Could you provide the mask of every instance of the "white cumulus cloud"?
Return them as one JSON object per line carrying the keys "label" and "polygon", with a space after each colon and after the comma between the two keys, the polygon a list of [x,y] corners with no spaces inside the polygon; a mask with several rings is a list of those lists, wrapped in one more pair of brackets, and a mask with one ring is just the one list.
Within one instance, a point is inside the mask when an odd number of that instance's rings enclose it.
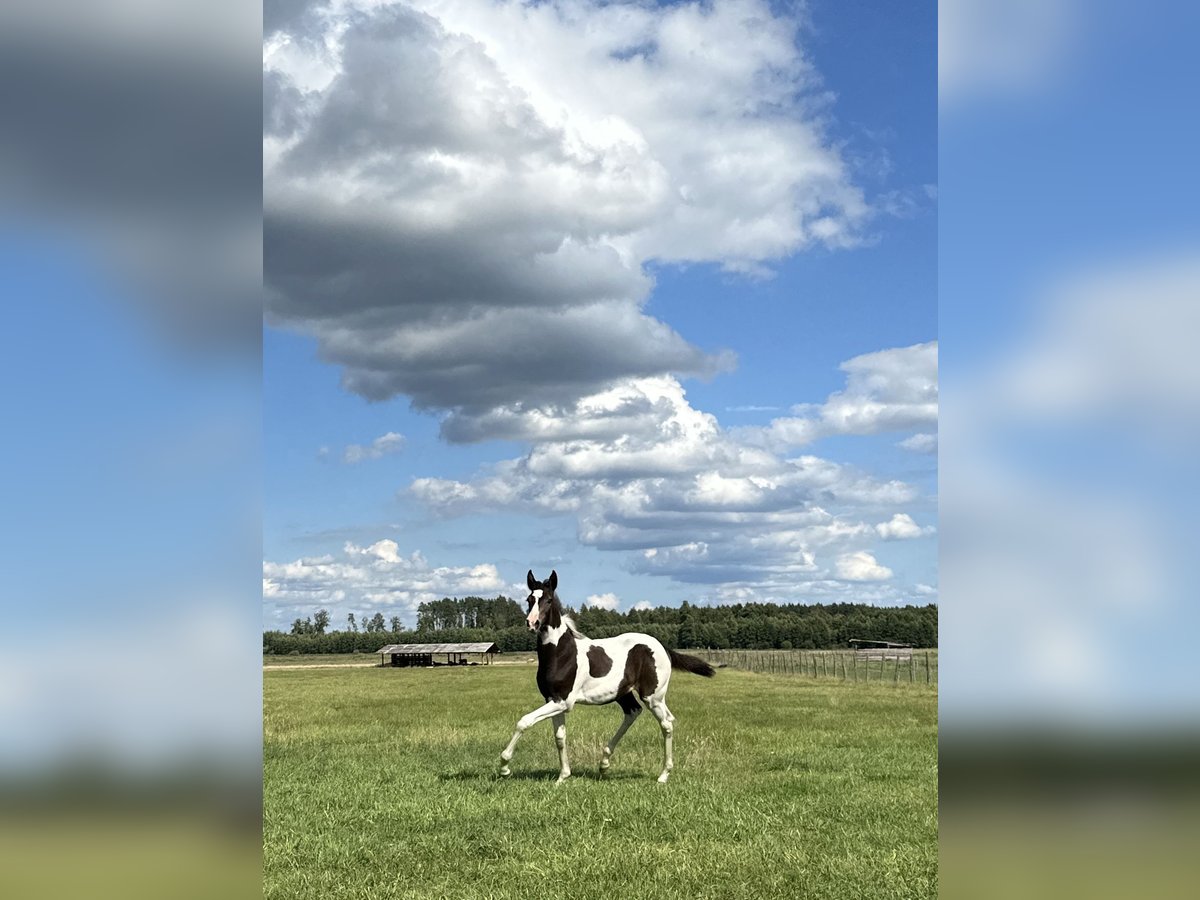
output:
{"label": "white cumulus cloud", "polygon": [[852,581],[883,581],[891,578],[893,573],[890,569],[878,563],[876,559],[869,553],[865,551],[857,551],[837,557],[837,576],[843,580]]}
{"label": "white cumulus cloud", "polygon": [[930,454],[936,453],[938,448],[938,435],[935,433],[919,433],[913,435],[898,442],[898,446],[915,453]]}
{"label": "white cumulus cloud", "polygon": [[857,356],[841,364],[840,368],[847,374],[846,388],[828,396],[824,404],[805,404],[792,409],[796,416],[775,419],[764,431],[769,441],[789,446],[803,445],[831,435],[866,435],[936,426],[938,417],[937,341],[907,347],[882,350]]}
{"label": "white cumulus cloud", "polygon": [[607,592],[602,594],[589,595],[585,602],[587,606],[609,610],[616,610],[619,606],[619,599],[613,592]]}
{"label": "white cumulus cloud", "polygon": [[908,514],[896,512],[888,522],[880,523],[874,527],[880,537],[886,540],[904,540],[917,538],[934,533],[935,529],[931,526],[920,527]]}
{"label": "white cumulus cloud", "polygon": [[[499,510],[572,515],[577,523],[577,538],[585,545],[611,551],[634,551],[629,564],[634,571],[665,576],[691,585],[745,585],[748,590],[769,589],[772,599],[847,597],[839,556],[857,551],[868,552],[876,541],[910,538],[932,533],[895,507],[922,502],[918,490],[902,481],[879,479],[849,466],[808,454],[792,456],[745,439],[747,431],[723,429],[715,417],[692,407],[676,378],[662,377],[627,381],[553,415],[515,415],[508,421],[535,442],[526,455],[484,467],[471,479],[416,478],[408,492],[440,515],[467,515]],[[863,520],[884,515],[879,525]]]}
{"label": "white cumulus cloud", "polygon": [[345,447],[342,458],[344,463],[354,464],[367,460],[379,459],[384,456],[398,453],[404,448],[406,441],[403,435],[393,432],[389,432],[376,438],[367,445],[352,444]]}
{"label": "white cumulus cloud", "polygon": [[346,542],[341,553],[301,558],[286,562],[263,561],[263,600],[277,623],[284,623],[296,614],[309,615],[321,606],[351,613],[381,608],[401,615],[412,623],[418,604],[450,595],[490,594],[503,590],[505,584],[495,565],[488,563],[464,566],[432,566],[418,550],[403,552],[395,540],[383,539],[367,546]]}

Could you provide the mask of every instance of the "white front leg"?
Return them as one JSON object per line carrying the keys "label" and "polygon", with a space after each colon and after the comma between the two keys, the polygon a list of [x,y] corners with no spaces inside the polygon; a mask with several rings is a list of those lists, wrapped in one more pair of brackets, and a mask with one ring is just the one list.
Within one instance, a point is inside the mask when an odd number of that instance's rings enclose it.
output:
{"label": "white front leg", "polygon": [[513,736],[506,748],[501,754],[501,764],[499,775],[506,776],[512,774],[507,764],[512,758],[516,746],[524,731],[543,720],[568,711],[568,704],[564,701],[551,701],[522,717],[518,722]]}
{"label": "white front leg", "polygon": [[567,757],[566,742],[566,713],[558,713],[553,718],[553,722],[555,741],[560,761],[560,774],[557,783],[561,783],[569,777],[571,773]]}

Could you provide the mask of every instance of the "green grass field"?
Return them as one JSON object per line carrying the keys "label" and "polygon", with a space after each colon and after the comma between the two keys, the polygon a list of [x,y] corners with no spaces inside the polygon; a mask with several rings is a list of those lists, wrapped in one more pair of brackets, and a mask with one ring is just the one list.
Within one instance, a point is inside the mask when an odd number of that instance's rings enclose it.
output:
{"label": "green grass field", "polygon": [[653,718],[645,713],[620,744],[607,779],[596,777],[602,746],[621,720],[617,707],[578,707],[567,719],[573,779],[556,788],[557,756],[548,722],[528,731],[518,748],[511,779],[497,778],[498,756],[519,717],[540,704],[532,665],[454,669],[300,668],[264,670],[264,894],[267,898],[514,897],[583,898],[935,897],[937,890],[937,694],[925,685],[868,685],[723,670],[711,681],[680,673],[673,677],[668,699],[676,716],[675,767],[670,784],[660,787],[661,737]]}

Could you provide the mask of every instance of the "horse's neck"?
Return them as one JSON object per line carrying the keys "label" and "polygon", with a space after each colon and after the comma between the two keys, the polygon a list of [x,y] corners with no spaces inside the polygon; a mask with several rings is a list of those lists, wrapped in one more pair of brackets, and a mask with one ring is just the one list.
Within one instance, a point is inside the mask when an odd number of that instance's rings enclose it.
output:
{"label": "horse's neck", "polygon": [[588,640],[578,629],[573,619],[566,615],[556,606],[558,625],[544,627],[539,634],[539,645],[558,644],[564,635],[570,634],[576,642],[587,642]]}

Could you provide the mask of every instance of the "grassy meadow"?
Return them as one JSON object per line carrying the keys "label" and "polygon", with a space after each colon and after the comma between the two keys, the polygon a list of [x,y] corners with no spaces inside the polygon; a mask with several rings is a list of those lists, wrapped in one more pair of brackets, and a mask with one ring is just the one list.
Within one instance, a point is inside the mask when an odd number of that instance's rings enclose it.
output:
{"label": "grassy meadow", "polygon": [[668,785],[655,784],[663,756],[660,732],[650,713],[643,714],[617,749],[609,777],[597,777],[601,749],[622,718],[616,707],[578,707],[566,720],[573,778],[556,788],[557,756],[548,721],[528,731],[517,748],[511,779],[497,778],[498,756],[521,715],[540,705],[531,665],[427,669],[305,667],[264,669],[264,896],[268,898],[515,897],[593,898],[934,897],[937,891],[937,696],[935,687],[812,680],[724,669],[712,681],[681,673],[673,677],[668,700],[676,716],[674,772]]}

